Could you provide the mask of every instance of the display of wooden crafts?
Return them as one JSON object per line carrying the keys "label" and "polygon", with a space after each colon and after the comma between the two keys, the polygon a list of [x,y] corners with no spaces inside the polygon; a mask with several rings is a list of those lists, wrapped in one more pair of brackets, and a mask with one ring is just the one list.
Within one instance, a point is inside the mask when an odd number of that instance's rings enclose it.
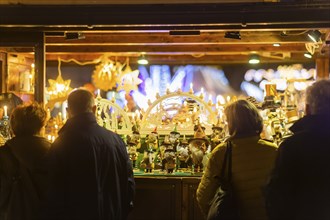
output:
{"label": "display of wooden crafts", "polygon": [[217,124],[213,125],[212,130],[212,134],[210,136],[210,141],[211,151],[218,145],[222,142],[225,137],[225,132],[224,125],[225,127],[224,123],[221,123],[220,117],[217,122]]}
{"label": "display of wooden crafts", "polygon": [[136,162],[138,157],[137,146],[136,148],[136,143],[131,140],[133,139],[130,139],[127,144],[127,150],[129,157],[132,162],[133,169],[134,168],[136,167]]}
{"label": "display of wooden crafts", "polygon": [[137,150],[141,148],[141,140],[140,135],[136,127],[137,126],[133,126],[132,128],[133,132],[131,135],[127,135],[127,150],[129,157],[132,162],[133,168],[137,167],[136,166],[136,162],[139,154]]}
{"label": "display of wooden crafts", "polygon": [[191,155],[193,166],[193,171],[196,172],[202,172],[203,170],[203,159],[205,155],[208,148],[209,142],[206,137],[204,130],[200,124],[197,125],[197,129],[195,132],[194,137],[189,140],[189,149],[191,153]]}
{"label": "display of wooden crafts", "polygon": [[191,159],[189,149],[189,144],[185,136],[185,134],[183,138],[183,139],[177,147],[177,151],[178,165],[179,169],[185,169],[189,167],[191,167],[192,163],[191,164]]}
{"label": "display of wooden crafts", "polygon": [[153,170],[155,165],[154,163],[155,155],[155,151],[154,153],[151,149],[149,150],[144,152],[144,155],[142,160],[140,164],[140,168],[145,170],[146,173],[152,173]]}
{"label": "display of wooden crafts", "polygon": [[145,139],[145,143],[147,144],[147,150],[153,150],[153,152],[156,152],[158,149],[158,139],[159,139],[157,131],[157,126],[151,133],[147,135]]}
{"label": "display of wooden crafts", "polygon": [[216,113],[215,108],[212,103],[209,103],[204,100],[204,94],[202,93],[198,96],[193,93],[193,91],[189,92],[183,92],[179,90],[175,92],[168,92],[162,96],[156,94],[157,99],[153,103],[149,103],[150,105],[143,115],[141,122],[141,133],[148,133],[152,129],[157,126],[159,135],[168,135],[170,131],[174,131],[175,128],[182,134],[189,135],[193,135],[193,128],[196,123],[203,123],[206,129],[205,133],[211,134],[212,124],[216,123]]}
{"label": "display of wooden crafts", "polygon": [[173,130],[170,132],[169,136],[169,140],[172,145],[174,150],[176,151],[177,149],[177,147],[180,143],[180,132],[177,131],[177,126],[175,126]]}
{"label": "display of wooden crafts", "polygon": [[[237,99],[234,97],[229,97],[220,99],[213,103],[211,97],[206,103],[203,91],[196,96],[193,91],[183,92],[179,89],[171,93],[168,89],[165,95],[159,95],[156,91],[156,99],[153,103],[149,100],[147,109],[142,109],[137,112],[128,112],[126,108],[120,107],[115,101],[114,97],[110,100],[103,99],[98,95],[95,101],[97,106],[97,110],[96,115],[98,124],[127,138],[127,149],[133,164],[138,166],[146,172],[150,172],[154,169],[160,170],[160,172],[171,173],[177,170],[181,171],[190,168],[195,173],[203,172],[203,163],[207,162],[205,156],[224,140],[228,129],[225,121],[224,110],[227,104]],[[276,92],[276,86],[272,85],[266,87],[266,95],[263,103],[259,103],[252,97],[246,98],[250,101],[259,109],[264,121],[265,126],[261,136],[278,144],[289,132],[287,125],[290,125],[289,116],[285,115],[292,110],[291,105],[281,103],[281,98]],[[183,140],[179,141],[182,134],[184,136]],[[191,137],[187,143],[186,136]],[[159,140],[164,140],[160,145]],[[299,118],[296,114],[293,118]],[[140,152],[140,156],[136,154]]]}
{"label": "display of wooden crafts", "polygon": [[162,170],[163,170],[168,173],[172,173],[176,166],[176,153],[175,146],[171,143],[168,135],[166,135],[163,142],[162,142],[159,153],[162,163]]}

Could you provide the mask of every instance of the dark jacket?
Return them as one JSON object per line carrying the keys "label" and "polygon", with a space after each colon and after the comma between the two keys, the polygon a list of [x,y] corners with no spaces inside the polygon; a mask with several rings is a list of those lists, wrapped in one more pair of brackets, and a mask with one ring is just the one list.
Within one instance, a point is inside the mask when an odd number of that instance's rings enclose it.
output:
{"label": "dark jacket", "polygon": [[46,154],[50,147],[50,143],[45,138],[34,136],[25,136],[21,137],[15,137],[8,141],[0,150],[0,219],[13,220],[34,220],[38,218],[38,214],[40,210],[40,203],[45,194],[47,184],[46,161],[45,162]]}
{"label": "dark jacket", "polygon": [[272,220],[330,220],[330,115],[314,115],[312,116],[307,116],[301,119],[294,124],[291,129],[294,134],[283,142],[280,146],[274,170],[267,187],[266,198],[268,212]]}
{"label": "dark jacket", "polygon": [[50,178],[50,186],[44,214],[44,219],[69,220],[117,220],[126,219],[130,208],[130,204],[133,199],[135,184],[133,177],[132,166],[128,156],[124,142],[118,135],[98,125],[96,121],[95,116],[91,113],[83,113],[68,120],[59,132],[59,136],[55,141],[50,151],[50,164],[49,168]]}

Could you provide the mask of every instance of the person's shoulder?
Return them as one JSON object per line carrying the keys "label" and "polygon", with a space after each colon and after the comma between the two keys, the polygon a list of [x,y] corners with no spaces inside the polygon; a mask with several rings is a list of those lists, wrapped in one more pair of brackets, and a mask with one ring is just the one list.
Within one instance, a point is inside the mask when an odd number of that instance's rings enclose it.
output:
{"label": "person's shoulder", "polygon": [[8,151],[8,147],[5,143],[4,145],[0,146],[0,155],[7,152]]}
{"label": "person's shoulder", "polygon": [[2,160],[8,160],[5,158],[11,158],[11,152],[9,148],[8,144],[6,144],[0,147],[0,164]]}
{"label": "person's shoulder", "polygon": [[226,149],[227,142],[222,142],[224,143],[221,143],[214,148],[211,153],[213,156],[218,157],[218,155],[220,155],[224,154],[224,153]]}
{"label": "person's shoulder", "polygon": [[259,139],[258,141],[258,145],[259,144],[263,145],[263,147],[266,147],[276,150],[278,147],[275,143],[269,140],[265,139]]}
{"label": "person's shoulder", "polygon": [[298,152],[302,152],[303,151],[307,152],[312,150],[314,149],[312,149],[315,144],[313,140],[311,140],[310,133],[308,132],[303,131],[294,134],[286,138],[281,142],[279,146],[279,150],[281,155],[294,155]]}
{"label": "person's shoulder", "polygon": [[304,143],[309,142],[310,138],[310,133],[305,131],[301,131],[303,132],[298,132],[284,139],[283,140],[280,145],[281,146],[290,146],[294,147],[295,146],[300,144],[298,143]]}
{"label": "person's shoulder", "polygon": [[123,143],[123,139],[120,136],[120,135],[115,132],[112,131],[100,126],[100,130],[103,136],[104,137],[109,140],[116,141],[116,142]]}

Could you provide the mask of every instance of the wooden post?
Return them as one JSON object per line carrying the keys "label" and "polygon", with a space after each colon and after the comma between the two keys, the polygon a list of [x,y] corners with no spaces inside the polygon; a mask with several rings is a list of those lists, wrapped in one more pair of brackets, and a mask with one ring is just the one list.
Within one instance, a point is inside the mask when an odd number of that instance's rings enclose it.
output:
{"label": "wooden post", "polygon": [[45,71],[46,70],[45,65],[45,38],[44,33],[41,32],[39,37],[38,35],[38,42],[35,46],[35,91],[34,98],[35,96],[35,101],[45,104],[45,89],[46,83],[45,85],[46,79],[45,81],[46,76]]}
{"label": "wooden post", "polygon": [[0,55],[0,77],[1,81],[0,86],[0,92],[3,93],[7,91],[7,84],[6,86],[7,78],[7,57],[6,53],[1,52]]}
{"label": "wooden post", "polygon": [[320,58],[316,58],[316,78],[317,80],[324,79],[329,79],[329,71],[330,73],[329,67],[330,59],[326,57],[318,57]]}

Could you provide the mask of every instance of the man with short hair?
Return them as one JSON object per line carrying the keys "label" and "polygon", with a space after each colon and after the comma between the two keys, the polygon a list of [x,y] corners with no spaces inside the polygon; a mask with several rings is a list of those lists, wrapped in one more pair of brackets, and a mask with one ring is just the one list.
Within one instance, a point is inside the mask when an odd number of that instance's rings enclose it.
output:
{"label": "man with short hair", "polygon": [[278,155],[273,172],[266,190],[266,203],[269,216],[271,220],[330,220],[330,80],[321,80],[316,82],[307,89],[306,104],[306,116],[297,121],[290,129],[294,134],[283,142],[279,148]]}
{"label": "man with short hair", "polygon": [[98,125],[94,113],[96,109],[93,96],[88,90],[79,89],[70,93],[68,100],[68,114],[69,118],[59,132],[59,136],[52,145],[50,153],[50,168],[49,170],[50,182],[48,198],[45,202],[44,215],[44,219],[51,220],[120,220],[126,219],[131,208],[135,187],[133,176],[132,166],[128,156],[124,142],[118,135]]}

